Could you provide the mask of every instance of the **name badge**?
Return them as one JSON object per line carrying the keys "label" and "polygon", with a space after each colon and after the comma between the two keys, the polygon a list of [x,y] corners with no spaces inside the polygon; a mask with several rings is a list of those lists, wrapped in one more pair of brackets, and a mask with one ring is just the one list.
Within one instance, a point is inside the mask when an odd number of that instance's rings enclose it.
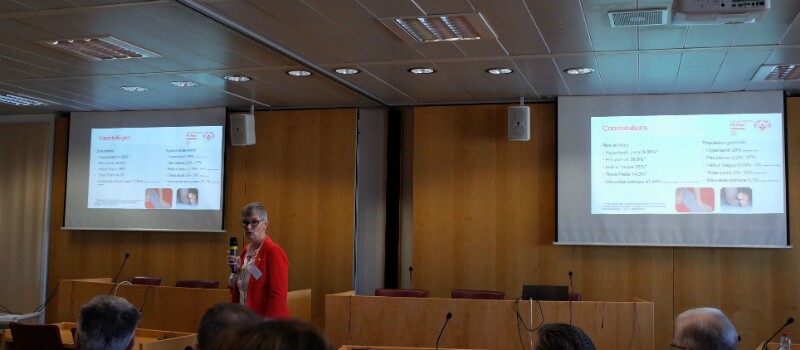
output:
{"label": "name badge", "polygon": [[246,268],[247,268],[248,272],[257,280],[262,276],[262,272],[256,267],[254,263],[250,263],[252,264],[248,264]]}

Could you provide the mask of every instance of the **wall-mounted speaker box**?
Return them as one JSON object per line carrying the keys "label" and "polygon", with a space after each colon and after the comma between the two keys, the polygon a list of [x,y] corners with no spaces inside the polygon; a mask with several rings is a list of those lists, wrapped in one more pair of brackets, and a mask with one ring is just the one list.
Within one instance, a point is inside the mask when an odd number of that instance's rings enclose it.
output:
{"label": "wall-mounted speaker box", "polygon": [[530,141],[530,108],[527,106],[512,106],[508,108],[508,138],[512,141]]}
{"label": "wall-mounted speaker box", "polygon": [[253,114],[231,114],[229,118],[230,122],[230,142],[232,146],[241,146],[252,145],[256,144],[255,122]]}

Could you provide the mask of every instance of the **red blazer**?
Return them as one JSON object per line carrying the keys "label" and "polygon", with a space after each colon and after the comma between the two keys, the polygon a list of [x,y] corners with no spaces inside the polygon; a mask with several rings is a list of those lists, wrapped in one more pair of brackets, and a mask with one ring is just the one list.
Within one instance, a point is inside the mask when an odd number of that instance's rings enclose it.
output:
{"label": "red blazer", "polygon": [[[263,318],[290,318],[287,301],[288,285],[288,259],[285,252],[267,236],[257,255],[255,264],[262,273],[261,279],[256,280],[251,274],[248,287],[246,305]],[[232,295],[232,302],[240,303],[239,287],[235,284],[230,288]],[[249,243],[242,252],[241,257],[242,264],[249,245]]]}

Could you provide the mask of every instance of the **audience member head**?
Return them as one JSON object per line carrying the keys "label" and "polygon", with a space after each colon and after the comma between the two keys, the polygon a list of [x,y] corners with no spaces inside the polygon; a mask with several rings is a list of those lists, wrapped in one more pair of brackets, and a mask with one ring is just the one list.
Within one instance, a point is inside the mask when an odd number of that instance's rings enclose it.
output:
{"label": "audience member head", "polygon": [[243,305],[232,303],[221,303],[215,305],[206,311],[200,322],[197,335],[197,349],[207,349],[223,331],[232,330],[259,323],[261,320],[260,316],[250,309]]}
{"label": "audience member head", "polygon": [[133,345],[134,334],[141,317],[139,311],[124,298],[107,295],[99,295],[81,307],[78,320],[76,340],[76,348],[84,350],[119,350],[130,349]]}
{"label": "audience member head", "polygon": [[265,321],[249,326],[229,331],[218,337],[208,350],[238,349],[259,350],[332,350],[331,345],[317,328],[306,322],[295,320],[274,319]]}
{"label": "audience member head", "polygon": [[535,348],[537,350],[595,350],[595,346],[589,337],[579,328],[568,324],[558,323],[542,325],[538,330],[539,340]]}
{"label": "audience member head", "polygon": [[699,350],[736,350],[738,343],[738,335],[732,323],[720,310],[713,308],[695,308],[682,313],[676,318],[673,346],[684,349]]}

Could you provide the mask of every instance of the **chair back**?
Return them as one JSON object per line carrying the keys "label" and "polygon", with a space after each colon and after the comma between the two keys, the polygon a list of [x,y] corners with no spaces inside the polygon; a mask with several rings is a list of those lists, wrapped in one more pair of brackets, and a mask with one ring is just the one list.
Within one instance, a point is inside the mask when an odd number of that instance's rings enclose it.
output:
{"label": "chair back", "polygon": [[466,290],[461,289],[457,290],[452,290],[451,295],[452,298],[469,299],[492,299],[503,300],[505,296],[504,292],[497,291],[481,290]]}
{"label": "chair back", "polygon": [[428,297],[429,291],[425,290],[413,289],[395,289],[383,288],[379,288],[375,290],[375,296],[398,297],[409,297],[424,298]]}
{"label": "chair back", "polygon": [[132,284],[142,285],[146,285],[159,286],[161,282],[161,278],[144,276],[134,276],[131,281]]}
{"label": "chair back", "polygon": [[60,328],[56,325],[50,324],[40,324],[34,325],[14,322],[10,322],[9,326],[13,340],[15,349],[36,350],[51,350],[55,349],[59,350],[63,348],[62,344]]}
{"label": "chair back", "polygon": [[175,287],[194,288],[200,288],[217,289],[219,285],[219,281],[213,280],[178,280],[175,285]]}

